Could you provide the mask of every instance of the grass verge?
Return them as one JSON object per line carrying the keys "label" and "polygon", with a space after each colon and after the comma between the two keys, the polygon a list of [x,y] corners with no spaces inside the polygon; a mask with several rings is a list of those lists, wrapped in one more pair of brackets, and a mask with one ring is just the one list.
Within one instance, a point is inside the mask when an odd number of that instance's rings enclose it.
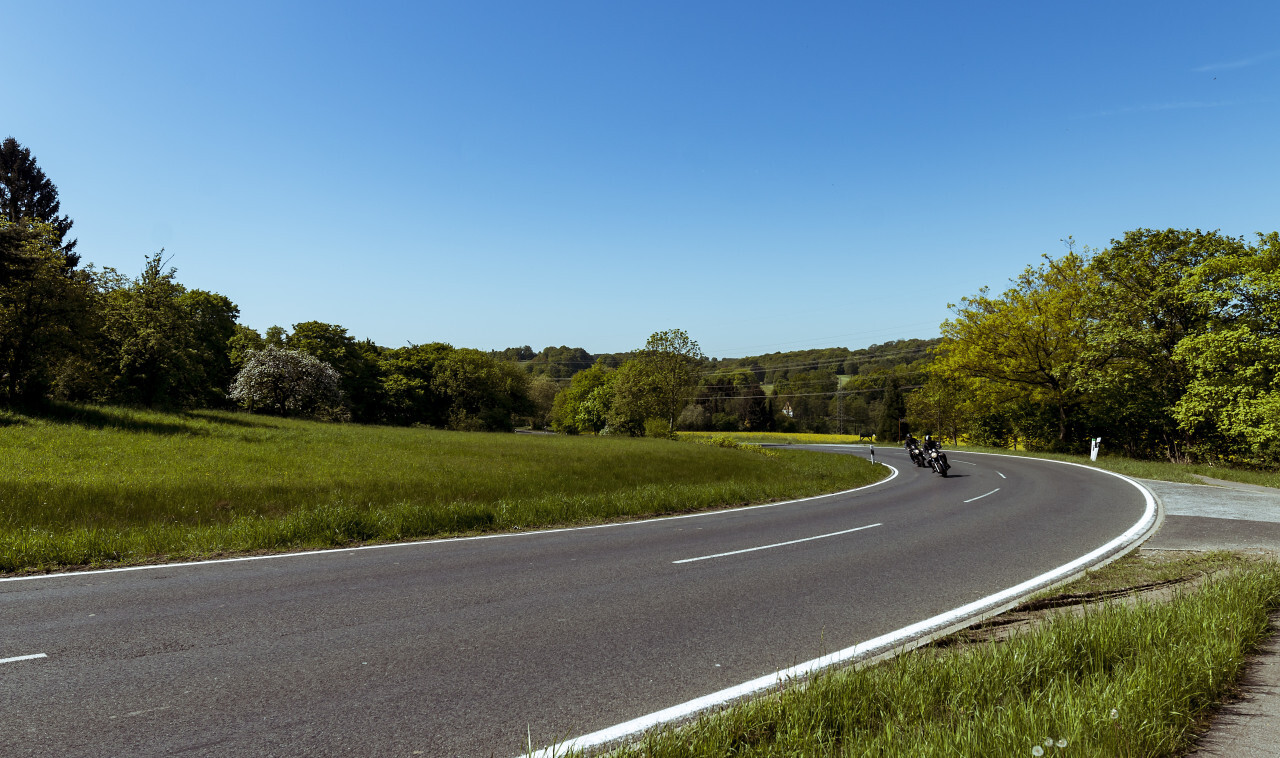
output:
{"label": "grass verge", "polygon": [[660,440],[458,433],[421,429],[328,424],[213,412],[169,414],[111,408],[61,406],[48,416],[0,415],[0,572],[36,571],[64,567],[138,563],[254,552],[344,546],[372,542],[602,522],[801,497],[857,487],[883,478],[885,471],[853,457],[786,451],[766,456],[754,451]]}
{"label": "grass verge", "polygon": [[874,667],[826,672],[806,684],[700,718],[684,726],[651,732],[641,741],[610,753],[615,758],[696,758],[722,756],[1179,756],[1191,743],[1208,712],[1231,693],[1247,655],[1268,633],[1269,615],[1280,608],[1280,566],[1221,554],[1152,566],[1121,563],[1107,575],[1089,578],[1095,589],[1133,580],[1135,574],[1154,577],[1199,576],[1203,580],[1166,601],[1085,605],[1083,612],[1051,611],[1042,622],[1000,643],[944,645],[921,649]]}

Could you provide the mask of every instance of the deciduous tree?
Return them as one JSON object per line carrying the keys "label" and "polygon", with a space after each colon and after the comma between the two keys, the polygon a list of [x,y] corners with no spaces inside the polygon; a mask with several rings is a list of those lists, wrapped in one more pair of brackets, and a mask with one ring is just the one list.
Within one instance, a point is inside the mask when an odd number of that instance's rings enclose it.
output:
{"label": "deciduous tree", "polygon": [[1141,229],[1129,232],[1092,257],[1091,271],[1095,277],[1090,283],[1086,306],[1091,314],[1089,354],[1095,367],[1088,375],[1081,373],[1079,385],[1090,393],[1101,414],[1105,414],[1112,436],[1133,454],[1161,453],[1173,460],[1183,460],[1190,438],[1175,418],[1174,407],[1183,396],[1193,375],[1174,355],[1180,341],[1206,332],[1214,318],[1214,304],[1208,294],[1219,289],[1212,272],[1220,270],[1213,261],[1248,258],[1245,241],[1213,232]]}
{"label": "deciduous tree", "polygon": [[340,377],[332,366],[302,351],[283,349],[268,346],[263,349],[250,351],[243,366],[236,376],[229,397],[251,412],[266,412],[283,416],[296,415],[326,415],[341,404]]}
{"label": "deciduous tree", "polygon": [[1172,357],[1188,378],[1185,390],[1172,409],[1172,416],[1194,441],[1194,451],[1202,457],[1215,458],[1234,456],[1258,465],[1271,465],[1280,459],[1280,235],[1272,231],[1244,255],[1222,256],[1202,262],[1188,279],[1198,294],[1198,300],[1212,312],[1213,327],[1184,337],[1175,346]]}
{"label": "deciduous tree", "polygon": [[669,432],[674,432],[676,419],[699,381],[699,366],[704,357],[696,341],[692,340],[684,330],[671,329],[651,334],[637,357],[641,364],[652,375],[661,417],[667,420]]}
{"label": "deciduous tree", "polygon": [[1000,297],[990,297],[985,287],[973,298],[964,298],[954,318],[942,323],[942,340],[935,369],[941,378],[977,379],[1052,409],[1056,419],[1054,434],[1058,446],[1068,446],[1073,415],[1085,397],[1081,379],[1107,362],[1107,354],[1088,351],[1089,314],[1086,302],[1097,283],[1084,257],[1072,252],[1058,259],[1047,258],[1039,267],[1028,267]]}
{"label": "deciduous tree", "polygon": [[602,430],[609,423],[607,418],[613,399],[613,383],[616,371],[599,361],[595,365],[574,375],[568,387],[560,391],[555,398],[552,413],[552,426],[554,430],[568,434],[594,433]]}
{"label": "deciduous tree", "polygon": [[369,341],[357,342],[344,327],[316,321],[308,321],[293,325],[293,331],[282,339],[286,347],[306,352],[333,366],[342,378],[343,395],[354,420],[367,423],[377,420],[380,403],[379,349]]}
{"label": "deciduous tree", "polygon": [[31,402],[44,396],[60,363],[77,353],[89,337],[93,285],[85,272],[66,270],[66,258],[59,246],[58,230],[49,224],[27,221],[16,224],[0,218],[0,238],[8,239],[8,275],[0,284],[0,390],[8,402]]}

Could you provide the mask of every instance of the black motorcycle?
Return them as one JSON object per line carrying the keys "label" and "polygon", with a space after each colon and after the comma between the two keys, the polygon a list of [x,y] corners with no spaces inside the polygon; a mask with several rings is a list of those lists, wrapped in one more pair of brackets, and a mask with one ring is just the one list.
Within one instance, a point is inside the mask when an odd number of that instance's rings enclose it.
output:
{"label": "black motorcycle", "polygon": [[907,442],[905,447],[913,463],[919,467],[923,467],[928,465],[925,454],[915,442]]}
{"label": "black motorcycle", "polygon": [[928,464],[935,473],[939,473],[943,478],[947,477],[950,466],[946,456],[939,447],[931,447],[926,451],[925,455]]}

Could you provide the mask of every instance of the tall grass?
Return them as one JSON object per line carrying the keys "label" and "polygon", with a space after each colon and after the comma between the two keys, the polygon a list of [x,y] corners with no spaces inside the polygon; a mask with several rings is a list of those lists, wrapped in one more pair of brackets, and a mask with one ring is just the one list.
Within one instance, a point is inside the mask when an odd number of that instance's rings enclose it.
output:
{"label": "tall grass", "polygon": [[213,412],[170,414],[92,407],[64,407],[50,417],[0,413],[0,572],[256,551],[319,547],[521,528],[576,524],[712,508],[837,491],[875,481],[883,472],[850,457],[790,453],[768,457],[747,451],[658,440],[457,433],[420,429],[327,424]]}
{"label": "tall grass", "polygon": [[1042,626],[1003,643],[919,650],[875,667],[823,674],[803,688],[795,688],[703,717],[684,727],[651,733],[639,743],[616,751],[617,758],[704,758],[716,756],[1179,756],[1190,744],[1205,713],[1230,693],[1247,655],[1268,632],[1268,615],[1280,607],[1280,571],[1275,564],[1254,564],[1217,577],[1170,603],[1098,606],[1081,615],[1059,614]]}

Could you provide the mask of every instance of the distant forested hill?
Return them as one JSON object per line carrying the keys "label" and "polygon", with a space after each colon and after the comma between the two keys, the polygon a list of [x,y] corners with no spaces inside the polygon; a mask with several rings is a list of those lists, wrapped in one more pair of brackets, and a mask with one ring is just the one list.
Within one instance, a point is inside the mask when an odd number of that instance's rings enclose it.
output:
{"label": "distant forested hill", "polygon": [[[929,352],[940,340],[935,338],[930,340],[912,339],[891,341],[856,350],[840,347],[789,351],[737,358],[707,358],[705,369],[710,372],[730,372],[740,368],[751,371],[760,383],[771,384],[810,372],[823,371],[848,378],[844,382],[853,384],[852,389],[882,385],[873,378],[891,374],[903,379],[915,374],[929,361]],[[532,375],[545,374],[553,378],[568,378],[601,360],[614,369],[633,354],[629,353],[608,353],[594,354],[581,347],[549,346],[537,352],[527,345],[491,352],[494,358],[519,362]]]}
{"label": "distant forested hill", "polygon": [[908,375],[917,374],[930,359],[930,350],[941,341],[937,338],[929,340],[911,339],[891,341],[856,350],[839,347],[781,352],[738,358],[711,360],[713,367],[722,370],[742,368],[752,371],[761,383],[771,384],[816,371],[824,371],[849,377],[847,381],[854,388],[883,386],[873,378],[892,375],[907,379]]}

